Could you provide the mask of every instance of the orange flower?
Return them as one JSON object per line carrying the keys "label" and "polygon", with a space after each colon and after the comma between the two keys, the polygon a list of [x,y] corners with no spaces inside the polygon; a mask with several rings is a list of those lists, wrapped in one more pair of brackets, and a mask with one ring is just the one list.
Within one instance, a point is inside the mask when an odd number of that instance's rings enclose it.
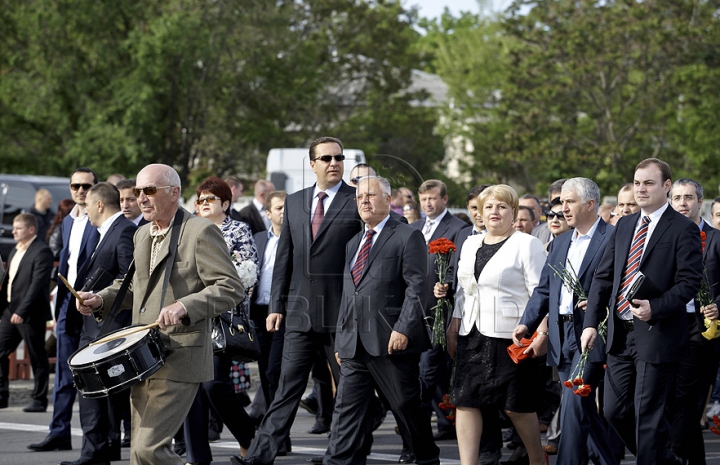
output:
{"label": "orange flower", "polygon": [[716,426],[720,426],[720,418],[716,415],[715,414],[712,418],[712,420]]}
{"label": "orange flower", "polygon": [[563,385],[568,388],[571,389],[573,389],[574,386],[572,381],[568,380],[564,381],[563,380]]}
{"label": "orange flower", "polygon": [[574,394],[579,395],[583,397],[587,397],[590,393],[591,392],[591,388],[589,385],[585,384],[581,384],[575,391],[573,391]]}
{"label": "orange flower", "polygon": [[446,238],[440,238],[432,241],[428,244],[429,248],[429,253],[434,254],[447,254],[450,252],[455,252],[457,249],[454,243]]}
{"label": "orange flower", "polygon": [[706,245],[706,234],[704,231],[700,231],[700,235],[702,248],[702,252],[704,253]]}
{"label": "orange flower", "polygon": [[582,377],[578,376],[572,382],[573,385],[576,386],[580,386],[584,384],[584,381]]}

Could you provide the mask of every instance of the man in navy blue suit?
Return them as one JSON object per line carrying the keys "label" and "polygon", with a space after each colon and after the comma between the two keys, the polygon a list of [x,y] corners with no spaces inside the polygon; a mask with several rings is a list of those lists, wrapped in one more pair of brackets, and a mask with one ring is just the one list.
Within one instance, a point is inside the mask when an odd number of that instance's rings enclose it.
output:
{"label": "man in navy blue suit", "polygon": [[[76,281],[77,287],[87,291],[101,290],[110,285],[113,281],[124,277],[133,258],[133,236],[137,228],[132,221],[126,218],[120,208],[120,194],[117,188],[111,184],[104,182],[95,185],[88,191],[86,213],[91,225],[97,228],[100,238],[92,255],[83,265],[79,274],[86,278],[84,283]],[[80,458],[75,461],[61,461],[60,465],[101,465],[120,458],[120,413],[125,409],[129,409],[129,390],[105,397],[88,399],[81,397],[79,401],[81,426],[83,431],[82,448]],[[67,331],[80,333],[80,347],[85,346],[97,338],[102,325],[91,316],[85,316],[74,310],[67,318]],[[131,324],[131,312],[119,312],[109,329],[114,330]]]}
{"label": "man in navy blue suit", "polygon": [[[75,312],[75,299],[66,287],[59,282],[57,290],[55,317],[56,315],[57,358],[53,399],[53,417],[51,422],[49,435],[41,442],[28,445],[29,449],[37,451],[71,450],[70,424],[72,415],[72,408],[77,392],[73,384],[72,376],[67,363],[68,358],[79,348],[79,333],[66,331],[66,322],[69,311]],[[84,212],[87,193],[92,186],[97,183],[97,176],[90,168],[80,167],[72,173],[70,182],[71,196],[76,205],[67,217],[63,220],[62,227],[63,248],[60,254],[58,273],[66,277],[73,287],[84,282],[84,276],[79,275],[79,270],[95,249],[99,236],[96,228],[90,224]]]}
{"label": "man in navy blue suit", "polygon": [[[688,329],[686,305],[698,292],[702,275],[702,260],[701,243],[697,225],[669,206],[667,196],[672,184],[672,174],[668,164],[656,158],[648,158],[637,164],[634,177],[634,195],[641,212],[620,218],[610,239],[591,286],[580,347],[592,349],[597,342],[597,328],[609,309],[607,345],[607,368],[605,378],[605,416],[628,448],[641,464],[680,463],[678,458],[667,448],[669,426],[664,414],[667,394],[681,357],[688,345]],[[628,302],[625,297],[634,280],[640,277],[640,272],[654,286],[646,286],[645,294]]]}
{"label": "man in navy blue suit", "polygon": [[[585,293],[589,292],[593,278],[614,227],[609,225],[598,216],[600,190],[592,180],[585,178],[572,178],[564,183],[560,197],[566,222],[574,229],[561,235],[551,242],[549,255],[539,283],[526,307],[520,323],[514,330],[514,338],[516,342],[540,327],[548,329],[538,331],[537,344],[547,345],[539,348],[540,353],[548,352],[547,363],[551,366],[557,366],[561,380],[568,380],[581,355],[578,342],[583,328],[585,301],[580,302],[572,290],[567,287],[551,267],[563,267],[576,276]],[[585,463],[590,456],[595,463],[608,464],[617,463],[609,447],[607,431],[597,411],[594,396],[584,397],[573,395],[567,391],[563,394],[560,421],[561,434],[557,464],[571,464]],[[599,349],[592,352],[585,369],[584,380],[595,391],[603,375],[604,351]]]}

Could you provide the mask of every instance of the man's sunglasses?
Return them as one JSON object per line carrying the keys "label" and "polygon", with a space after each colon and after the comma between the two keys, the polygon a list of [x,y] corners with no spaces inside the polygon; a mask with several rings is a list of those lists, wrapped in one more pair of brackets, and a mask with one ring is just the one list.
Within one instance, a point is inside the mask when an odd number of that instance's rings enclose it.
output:
{"label": "man's sunglasses", "polygon": [[564,216],[562,212],[549,211],[545,213],[546,219],[551,220],[557,218],[560,220],[565,220]]}
{"label": "man's sunglasses", "polygon": [[147,196],[152,196],[157,195],[158,189],[176,187],[174,186],[146,186],[142,188],[134,188],[133,191],[136,197],[140,197],[140,193],[144,193]]}
{"label": "man's sunglasses", "polygon": [[70,184],[70,189],[74,191],[78,191],[81,187],[84,191],[88,191],[93,185],[94,184],[84,183],[72,183],[74,184]]}
{"label": "man's sunglasses", "polygon": [[316,158],[312,160],[315,161],[320,160],[326,163],[329,163],[333,159],[338,162],[341,162],[345,160],[345,156],[342,154],[338,154],[340,155],[324,155]]}

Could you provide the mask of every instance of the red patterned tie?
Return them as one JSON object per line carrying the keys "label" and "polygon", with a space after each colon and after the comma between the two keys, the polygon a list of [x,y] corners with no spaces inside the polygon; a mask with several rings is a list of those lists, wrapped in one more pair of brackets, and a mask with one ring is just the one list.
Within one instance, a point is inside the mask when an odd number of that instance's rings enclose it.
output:
{"label": "red patterned tie", "polygon": [[623,278],[617,298],[617,311],[621,319],[626,319],[630,312],[630,303],[626,300],[624,296],[638,271],[648,230],[648,226],[651,220],[648,216],[643,217],[641,225],[634,237],[628,256]]}
{"label": "red patterned tie", "polygon": [[314,239],[321,225],[324,218],[324,205],[323,201],[328,195],[323,191],[317,193],[318,200],[316,208],[313,216],[311,225],[312,227],[312,238]]}
{"label": "red patterned tie", "polygon": [[377,232],[371,229],[366,232],[365,236],[365,240],[362,245],[355,263],[351,270],[352,277],[355,284],[357,286],[359,282],[363,272],[364,267],[369,257],[369,253],[371,249],[372,245],[372,236]]}

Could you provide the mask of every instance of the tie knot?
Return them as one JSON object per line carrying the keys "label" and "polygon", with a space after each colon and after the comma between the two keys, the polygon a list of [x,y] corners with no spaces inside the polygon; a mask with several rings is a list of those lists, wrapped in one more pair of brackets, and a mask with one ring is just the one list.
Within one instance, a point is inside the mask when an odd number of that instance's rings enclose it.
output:
{"label": "tie knot", "polygon": [[643,225],[649,225],[651,222],[651,220],[649,216],[644,216],[642,219]]}
{"label": "tie knot", "polygon": [[370,230],[367,230],[366,235],[367,238],[371,238],[375,233],[376,235],[376,231],[372,229],[368,229]]}
{"label": "tie knot", "polygon": [[318,192],[317,196],[321,201],[325,199],[328,195],[326,192],[321,191],[319,192]]}

